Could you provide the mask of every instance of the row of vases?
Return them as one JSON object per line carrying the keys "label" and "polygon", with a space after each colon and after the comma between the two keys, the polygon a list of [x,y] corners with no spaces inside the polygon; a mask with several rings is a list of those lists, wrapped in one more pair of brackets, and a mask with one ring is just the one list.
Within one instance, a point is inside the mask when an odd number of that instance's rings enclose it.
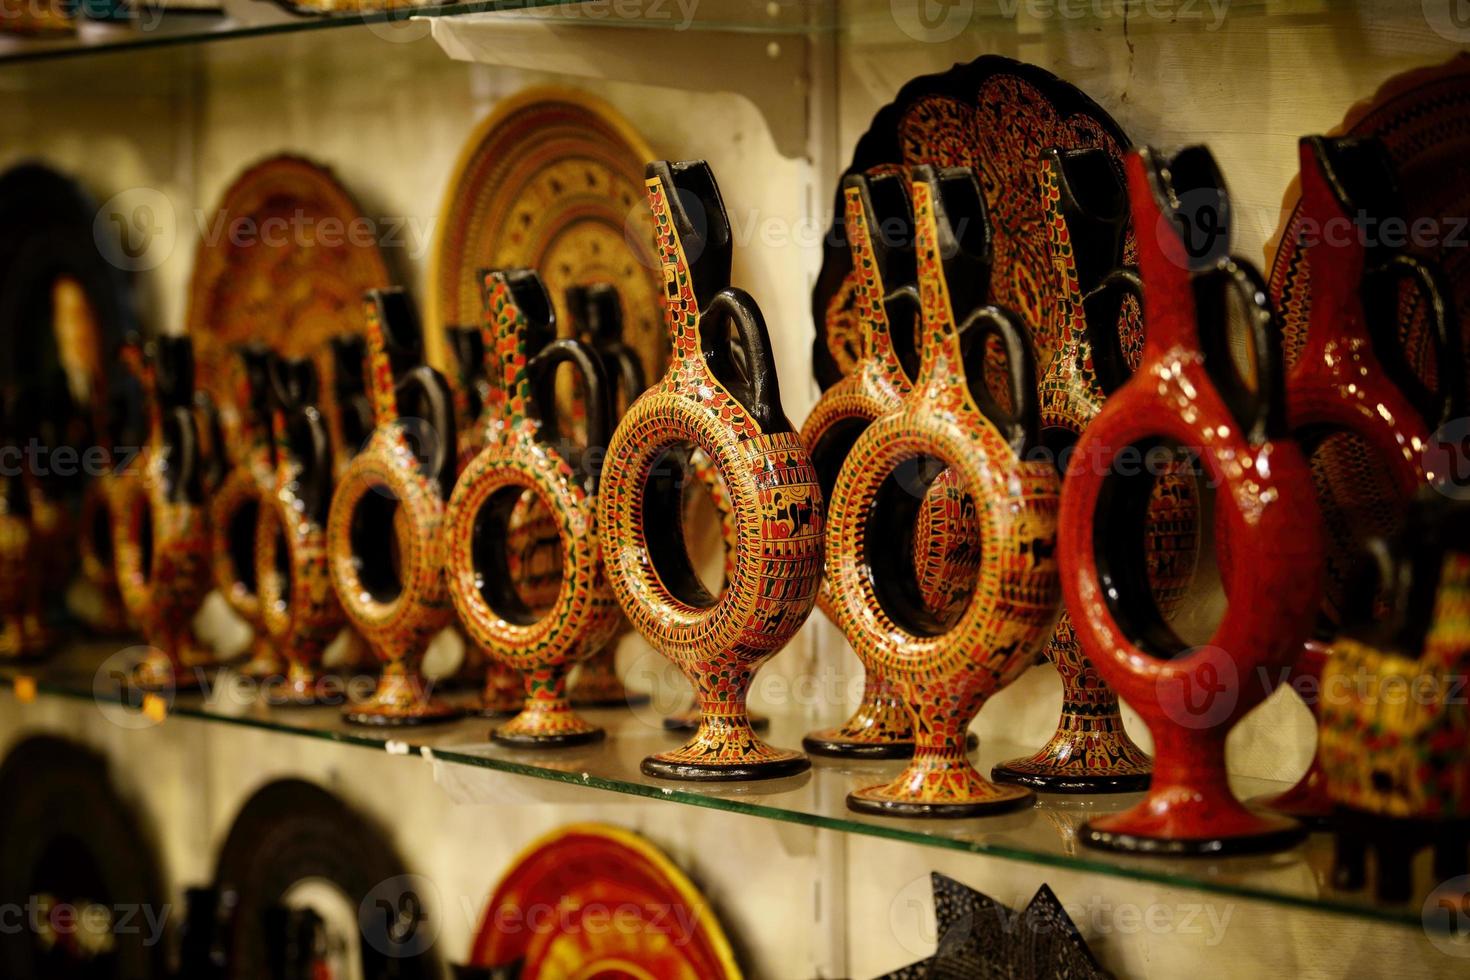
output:
{"label": "row of vases", "polygon": [[[714,177],[703,163],[650,164],[647,182],[673,356],[667,373],[618,413],[606,358],[582,340],[557,340],[550,299],[534,272],[488,270],[480,335],[455,344],[485,365],[474,407],[423,360],[418,323],[402,291],[369,294],[363,449],[333,467],[330,434],[305,365],[265,361],[275,462],[244,467],[265,498],[253,541],[260,622],[302,691],[326,641],[346,621],[385,663],[375,698],[348,710],[361,723],[415,723],[451,713],[426,695],[417,668],[429,639],[456,617],[475,648],[525,679],[523,710],[493,735],[511,746],[575,745],[602,736],[567,703],[566,675],[630,624],[693,681],[700,726],[687,744],[644,760],[645,773],[686,780],[785,776],[808,768],[805,755],[768,746],[753,731],[744,701],[755,670],[783,647],[817,603],[843,632],[868,669],[866,695],[852,720],[805,740],[814,754],[911,758],[897,779],[850,795],[853,810],[912,816],[973,816],[1021,805],[1043,791],[1149,791],[1138,807],[1091,821],[1083,839],[1092,845],[1189,854],[1268,849],[1300,838],[1299,822],[1240,804],[1225,781],[1224,736],[1285,668],[1320,670],[1321,657],[1303,657],[1322,601],[1324,544],[1305,444],[1350,431],[1395,475],[1403,500],[1425,481],[1426,414],[1377,363],[1378,334],[1397,335],[1384,294],[1408,278],[1440,313],[1441,363],[1458,363],[1433,271],[1397,252],[1325,235],[1307,254],[1314,288],[1310,339],[1289,375],[1260,276],[1199,229],[1228,228],[1229,200],[1209,152],[1194,147],[1168,159],[1144,149],[1128,155],[1126,190],[1100,153],[1053,154],[1048,163],[1050,254],[1065,274],[1063,345],[1038,379],[1026,323],[988,302],[990,234],[981,186],[968,168],[846,178],[846,232],[862,282],[856,300],[865,346],[858,369],[826,393],[799,434],[783,415],[766,326],[751,296],[730,285],[731,235]],[[201,598],[209,549],[180,342],[167,342],[142,372],[154,397],[143,465],[118,479],[117,574],[130,611],[166,659],[145,664],[142,680],[181,679],[192,658],[186,620]],[[1066,693],[1058,732],[1039,753],[982,776],[967,758],[966,731],[982,704],[1045,652],[1060,669]],[[1303,204],[1319,221],[1394,214],[1392,174],[1376,144],[1314,139],[1302,141]],[[1217,487],[1213,536],[1229,608],[1207,644],[1187,648],[1167,621],[1193,571],[1201,511],[1196,472]],[[719,596],[703,586],[683,541],[684,492],[693,478],[706,479],[724,502],[730,556]],[[569,363],[583,379],[578,441],[558,418],[556,368]],[[1142,303],[1145,341],[1140,363],[1127,364],[1114,331],[1123,303]],[[1139,711],[1155,737],[1152,763],[1123,733],[1115,689]],[[523,561],[527,537],[556,544],[560,579],[538,583]],[[1282,803],[1283,809],[1324,812],[1328,802],[1315,775]],[[1231,296],[1244,316],[1248,371],[1233,362],[1228,313]],[[1120,266],[1127,206],[1138,243],[1138,268]],[[216,549],[228,551],[229,520],[215,520]]]}

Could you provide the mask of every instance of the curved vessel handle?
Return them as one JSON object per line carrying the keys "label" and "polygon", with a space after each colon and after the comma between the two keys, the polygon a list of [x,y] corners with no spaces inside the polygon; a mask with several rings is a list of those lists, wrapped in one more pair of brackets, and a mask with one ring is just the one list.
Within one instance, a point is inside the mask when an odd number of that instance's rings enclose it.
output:
{"label": "curved vessel handle", "polygon": [[[1458,319],[1454,312],[1451,288],[1438,265],[1401,252],[1365,270],[1362,289],[1365,322],[1375,355],[1388,375],[1418,412],[1431,431],[1462,415],[1465,398]],[[1437,370],[1437,390],[1426,385],[1408,362],[1399,333],[1399,284],[1407,280],[1421,298]]]}
{"label": "curved vessel handle", "polygon": [[425,478],[437,481],[442,495],[446,501],[454,485],[457,440],[453,396],[447,382],[439,372],[427,365],[421,364],[409,370],[396,385],[397,404],[420,404],[424,409],[424,421],[429,426],[427,454],[418,458],[420,472]]}
{"label": "curved vessel handle", "polygon": [[[955,324],[966,321],[972,311],[989,301],[993,256],[993,233],[986,204],[977,175],[970,167],[950,167],[936,171],[927,167],[915,167],[914,180],[924,179],[934,188],[933,203],[938,249]],[[918,176],[921,169],[930,172],[926,178]]]}
{"label": "curved vessel handle", "polygon": [[223,422],[218,406],[206,392],[195,392],[193,400],[194,426],[194,436],[197,446],[197,460],[199,484],[203,493],[214,493],[229,472],[230,462]]}
{"label": "curved vessel handle", "polygon": [[[791,430],[781,405],[778,380],[768,332],[762,313],[753,298],[743,290],[731,286],[716,294],[700,319],[699,328],[702,355],[709,372],[746,410],[762,431],[767,434]],[[734,325],[742,360],[736,361],[736,347],[728,336],[729,324]]]}
{"label": "curved vessel handle", "polygon": [[423,336],[416,311],[408,294],[401,287],[368,290],[364,297],[367,331],[366,386],[372,402],[376,426],[386,425],[398,417],[396,390],[401,380],[412,370],[423,365]]}
{"label": "curved vessel handle", "polygon": [[171,474],[165,495],[169,501],[176,503],[200,503],[203,498],[201,474],[201,455],[195,417],[191,409],[184,406],[174,406],[166,410],[163,437]]}
{"label": "curved vessel handle", "polygon": [[319,392],[318,376],[311,358],[287,358],[273,355],[269,363],[268,372],[271,401],[276,415],[277,437],[278,479],[285,479],[285,465],[288,459],[297,463],[295,495],[301,500],[309,518],[319,526],[325,523],[332,491],[332,462],[330,433],[316,404]]}
{"label": "curved vessel handle", "polygon": [[446,338],[453,352],[456,368],[455,396],[463,402],[463,418],[472,422],[479,419],[484,407],[479,384],[487,379],[486,355],[482,330],[477,327],[449,326],[445,328]]}
{"label": "curved vessel handle", "polygon": [[[996,306],[986,306],[975,310],[959,328],[964,350],[966,382],[973,400],[981,412],[998,430],[1019,458],[1024,459],[1040,444],[1039,400],[1037,394],[1035,360],[1027,334],[1014,313]],[[986,342],[991,337],[998,339],[1004,349],[1006,360],[1006,377],[1011,410],[1002,408],[985,382]]]}
{"label": "curved vessel handle", "polygon": [[617,406],[617,397],[621,395],[622,405],[630,405],[648,386],[641,358],[622,341],[623,325],[621,302],[615,287],[606,283],[570,286],[566,293],[567,306],[573,323],[574,335],[590,346],[600,359],[608,381],[616,390],[609,391],[612,406]]}
{"label": "curved vessel handle", "polygon": [[[577,339],[563,338],[552,342],[530,359],[527,365],[535,409],[543,424],[537,436],[544,441],[550,431],[556,431],[554,421],[557,411],[555,384],[557,366],[570,363],[581,376],[584,384],[586,417],[587,459],[601,461],[611,437],[611,395],[602,364],[590,347]],[[595,491],[600,474],[596,466],[588,474],[591,493]]]}
{"label": "curved vessel handle", "polygon": [[[1205,369],[1247,439],[1252,445],[1287,436],[1284,363],[1279,332],[1264,281],[1253,264],[1228,256],[1212,270],[1194,276],[1196,327]],[[1254,385],[1241,377],[1230,346],[1229,307],[1222,292],[1228,286],[1241,300],[1248,343],[1247,349]]]}
{"label": "curved vessel handle", "polygon": [[921,300],[917,284],[910,283],[893,289],[883,299],[884,315],[887,322],[889,340],[900,367],[910,386],[916,384],[919,376],[922,358],[921,343]]}
{"label": "curved vessel handle", "polygon": [[188,406],[194,399],[194,361],[192,344],[189,338],[180,336],[159,336],[151,343],[151,357],[156,397],[162,407]]}
{"label": "curved vessel handle", "polygon": [[1117,328],[1126,300],[1132,296],[1142,311],[1144,300],[1143,282],[1134,267],[1119,267],[1108,273],[1083,299],[1084,331],[1091,354],[1094,374],[1104,394],[1111,395],[1131,377],[1132,371],[1122,350]]}

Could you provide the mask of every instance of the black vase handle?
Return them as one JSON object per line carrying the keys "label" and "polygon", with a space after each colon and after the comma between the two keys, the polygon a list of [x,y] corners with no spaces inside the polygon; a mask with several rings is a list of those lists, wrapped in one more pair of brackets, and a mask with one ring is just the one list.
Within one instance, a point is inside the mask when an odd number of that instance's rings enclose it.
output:
{"label": "black vase handle", "polygon": [[1111,395],[1128,380],[1132,372],[1122,350],[1118,327],[1127,299],[1132,297],[1142,311],[1144,300],[1144,285],[1136,269],[1131,267],[1119,267],[1110,272],[1083,299],[1083,330],[1091,352],[1094,375],[1104,394]]}
{"label": "black vase handle", "polygon": [[[1264,280],[1252,264],[1227,255],[1210,269],[1192,276],[1198,338],[1205,370],[1247,439],[1253,445],[1288,435],[1285,404],[1285,373],[1279,332]],[[1254,385],[1246,382],[1238,368],[1230,346],[1229,309],[1222,291],[1227,288],[1234,291],[1241,301],[1248,342],[1247,349]]]}
{"label": "black vase handle", "polygon": [[[764,433],[787,431],[790,427],[781,407],[778,380],[768,332],[762,313],[752,297],[741,288],[727,287],[714,296],[700,320],[699,327],[702,355],[709,371],[747,411]],[[730,323],[735,327],[740,361],[728,333]]]}
{"label": "black vase handle", "polygon": [[[975,309],[960,326],[959,331],[964,350],[966,383],[973,399],[983,415],[996,427],[1017,456],[1024,459],[1039,445],[1040,429],[1035,360],[1030,343],[1017,315],[997,306],[986,306]],[[985,380],[987,342],[992,336],[1001,342],[1005,355],[1007,388],[1011,409],[1007,410],[1000,405]]]}
{"label": "black vase handle", "polygon": [[888,293],[883,300],[885,318],[888,328],[888,337],[900,367],[911,386],[918,380],[922,358],[920,347],[922,312],[922,302],[917,286],[911,283],[896,288]]}
{"label": "black vase handle", "polygon": [[198,484],[202,493],[213,493],[220,485],[229,471],[229,457],[226,451],[226,439],[220,411],[213,399],[203,391],[194,394],[192,401],[194,424],[192,429],[196,444]]}
{"label": "black vase handle", "polygon": [[286,452],[299,463],[296,496],[302,500],[308,516],[317,524],[325,524],[332,491],[332,461],[330,435],[324,419],[316,406],[318,395],[318,377],[313,362],[308,358],[289,359],[277,356],[270,359],[268,370],[270,393],[274,406],[282,413],[285,425]]}
{"label": "black vase handle", "polygon": [[[1376,356],[1389,376],[1419,412],[1429,429],[1436,429],[1463,413],[1464,388],[1458,320],[1454,314],[1451,289],[1438,265],[1399,252],[1365,271],[1362,288],[1365,323]],[[1408,362],[1399,332],[1399,285],[1406,280],[1420,296],[1437,369],[1437,390],[1427,386]]]}
{"label": "black vase handle", "polygon": [[426,451],[418,455],[420,471],[426,478],[436,480],[446,500],[454,485],[457,436],[452,394],[444,377],[432,367],[421,364],[408,370],[395,386],[400,406],[411,405],[421,406],[429,432],[421,433],[423,445],[415,448]]}
{"label": "black vase handle", "polygon": [[708,164],[702,160],[676,162],[656,161],[647,164],[645,174],[648,179],[657,179],[664,187],[674,233],[678,238],[688,264],[692,287],[699,309],[704,310],[718,292],[729,285],[733,251],[733,242],[727,215],[717,183]]}
{"label": "black vase handle", "polygon": [[188,337],[170,336],[160,336],[152,342],[150,354],[152,359],[155,383],[155,396],[163,407],[188,406],[194,398],[194,361],[192,344]]}
{"label": "black vase handle", "polygon": [[615,288],[609,283],[571,286],[566,293],[567,304],[574,326],[574,334],[591,346],[601,361],[608,380],[617,389],[609,394],[613,404],[631,405],[648,386],[641,358],[622,339],[623,326],[621,301]]}
{"label": "black vase handle", "polygon": [[[564,337],[548,344],[526,364],[537,415],[543,422],[541,433],[544,437],[558,430],[554,423],[557,411],[556,386],[556,368],[562,364],[571,364],[583,379],[586,435],[589,459],[600,460],[611,438],[611,394],[606,375],[599,358],[584,342]],[[595,466],[590,474],[594,489],[600,472]]]}
{"label": "black vase handle", "polygon": [[202,501],[201,470],[202,463],[195,416],[192,410],[185,406],[175,406],[166,410],[164,416],[164,446],[169,468],[172,472],[167,485],[166,496],[169,501],[198,503]]}

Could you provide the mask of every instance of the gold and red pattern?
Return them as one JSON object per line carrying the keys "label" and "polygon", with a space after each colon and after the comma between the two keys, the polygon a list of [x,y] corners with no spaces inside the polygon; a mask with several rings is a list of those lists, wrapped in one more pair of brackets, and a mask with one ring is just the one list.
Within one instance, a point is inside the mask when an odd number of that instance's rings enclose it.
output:
{"label": "gold and red pattern", "polygon": [[[690,678],[702,707],[701,727],[683,747],[645,759],[643,769],[649,774],[698,779],[764,778],[801,772],[810,765],[801,754],[767,746],[751,729],[745,701],[755,670],[782,648],[809,615],[820,584],[823,529],[821,494],[810,456],[775,401],[755,406],[775,422],[771,432],[713,375],[699,342],[702,311],[695,294],[692,267],[678,233],[662,176],[650,176],[646,185],[665,285],[665,315],[673,353],[668,372],[629,408],[611,440],[600,493],[598,517],[608,578],[631,625]],[[731,552],[733,567],[721,596],[696,606],[674,594],[654,566],[645,529],[645,486],[655,465],[672,449],[689,445],[703,451],[729,495],[736,545]],[[748,295],[725,287],[711,300],[755,323],[763,341],[765,327]],[[747,350],[752,372],[774,374],[768,351]],[[727,217],[706,213],[710,229]],[[704,201],[707,211],[719,200]]]}
{"label": "gold and red pattern", "polygon": [[[366,324],[368,389],[376,425],[366,447],[349,462],[335,489],[326,528],[330,573],[345,615],[385,665],[378,688],[370,701],[348,707],[346,718],[362,724],[410,724],[453,717],[457,712],[429,696],[419,668],[428,642],[453,619],[443,572],[442,522],[445,496],[437,478],[422,473],[414,453],[414,441],[400,416],[394,377],[375,295],[362,301]],[[391,596],[376,594],[363,580],[352,536],[359,508],[370,498],[386,498],[392,508],[390,527],[373,529],[375,534],[389,536],[396,551],[396,589]]]}
{"label": "gold and red pattern", "polygon": [[528,269],[539,272],[550,295],[563,336],[570,336],[574,319],[565,303],[570,286],[610,283],[622,300],[625,340],[642,357],[646,377],[659,377],[667,365],[668,343],[659,315],[661,285],[656,260],[646,246],[652,230],[643,192],[643,167],[655,156],[639,133],[606,102],[572,89],[537,86],[502,101],[469,137],[453,172],[439,215],[439,232],[431,258],[426,316],[432,345],[443,327],[479,324],[482,314],[482,269]]}
{"label": "gold and red pattern", "polygon": [[[220,400],[228,393],[226,360],[231,346],[249,341],[260,342],[289,357],[317,356],[325,351],[328,337],[344,332],[361,333],[365,326],[360,299],[366,289],[386,287],[390,280],[377,242],[388,230],[365,216],[329,170],[301,157],[283,155],[264,159],[243,172],[226,190],[202,231],[189,288],[186,329],[195,340],[199,385]],[[319,365],[325,380],[330,378],[330,363]]]}
{"label": "gold and red pattern", "polygon": [[572,824],[539,839],[523,851],[491,895],[471,947],[470,966],[517,968],[520,980],[561,980],[567,978],[635,977],[644,980],[739,980],[741,974],[730,945],[708,901],[664,854],[640,836],[608,825]]}
{"label": "gold and red pattern", "polygon": [[[1059,491],[1056,471],[1049,463],[1024,461],[976,404],[965,381],[959,333],[940,259],[933,186],[916,174],[912,184],[921,304],[922,352],[919,380],[900,408],[878,420],[859,437],[839,475],[832,497],[826,571],[838,624],[865,665],[891,679],[913,715],[916,752],[906,769],[892,782],[850,793],[848,807],[864,812],[913,816],[965,816],[1027,804],[1033,794],[1023,787],[994,785],[977,772],[966,756],[967,727],[985,701],[1031,664],[1055,625],[1059,589],[1054,550]],[[870,565],[867,517],[887,480],[902,465],[926,456],[937,458],[954,471],[977,505],[976,517],[983,561],[976,585],[957,623],[937,634],[921,635],[896,621],[880,599],[873,576],[887,573]]]}
{"label": "gold and red pattern", "polygon": [[[543,420],[533,397],[528,365],[532,330],[536,327],[516,299],[506,273],[492,272],[485,281],[484,344],[488,366],[501,365],[502,382],[491,389],[483,418],[488,427],[485,448],[462,470],[445,513],[446,574],[451,598],[468,635],[488,656],[523,673],[527,699],[521,713],[491,734],[495,740],[512,744],[573,744],[602,736],[602,731],[576,715],[566,698],[566,679],[572,667],[607,644],[621,618],[603,574],[592,493],[589,484],[554,447],[542,439]],[[556,522],[561,578],[554,603],[544,614],[496,608],[482,591],[482,577],[500,570],[481,568],[476,560],[477,533],[490,532],[479,525],[485,508],[502,511],[502,520],[528,490]],[[529,290],[543,290],[537,276],[525,273]]]}

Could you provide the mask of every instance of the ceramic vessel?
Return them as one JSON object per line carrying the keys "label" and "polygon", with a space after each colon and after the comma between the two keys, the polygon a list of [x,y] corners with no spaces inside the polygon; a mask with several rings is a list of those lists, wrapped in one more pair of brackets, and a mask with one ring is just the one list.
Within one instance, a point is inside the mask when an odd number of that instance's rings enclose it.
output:
{"label": "ceramic vessel", "polygon": [[[1038,383],[1041,439],[1049,457],[1064,470],[1078,439],[1123,377],[1111,377],[1095,352],[1119,350],[1119,324],[1125,322],[1119,294],[1106,294],[1090,303],[1087,298],[1110,272],[1123,266],[1128,213],[1127,195],[1114,158],[1103,149],[1046,150],[1039,168],[1047,252],[1056,289],[1052,356]],[[1149,785],[1150,759],[1125,732],[1116,695],[1080,649],[1069,615],[1064,611],[1045,654],[1063,680],[1063,703],[1058,727],[1044,746],[1031,756],[1007,761],[993,768],[992,778],[1051,792],[1090,793],[1140,791]],[[1192,479],[1164,474],[1157,483],[1148,510],[1148,580],[1157,603],[1166,616],[1177,607],[1193,574],[1198,548],[1198,501]]]}
{"label": "ceramic vessel", "polygon": [[[573,332],[600,360],[608,383],[612,425],[616,425],[628,408],[647,387],[647,376],[641,355],[623,340],[622,304],[616,288],[606,283],[570,287],[564,303],[573,319]],[[621,616],[613,638],[603,649],[582,663],[572,678],[570,699],[577,707],[624,707],[646,704],[650,695],[627,689],[616,671],[616,655],[620,639],[633,632],[625,617]]]}
{"label": "ceramic vessel", "polygon": [[[449,593],[469,637],[493,658],[519,670],[525,678],[525,704],[520,714],[490,733],[494,742],[521,747],[571,746],[599,740],[605,732],[576,715],[566,697],[566,677],[575,664],[601,648],[610,638],[618,620],[617,609],[603,576],[594,510],[597,491],[597,462],[562,439],[555,422],[555,367],[569,363],[584,377],[589,446],[606,445],[608,411],[606,382],[594,354],[575,340],[557,340],[552,301],[534,271],[490,272],[485,279],[485,343],[487,369],[499,365],[502,382],[492,390],[484,421],[487,427],[484,449],[463,469],[444,517]],[[554,604],[545,612],[531,610],[515,592],[507,565],[510,514],[529,490],[558,522],[562,578]]]}
{"label": "ceramic vessel", "polygon": [[340,632],[346,618],[332,584],[325,529],[332,499],[333,475],[330,433],[318,407],[318,378],[310,359],[289,360],[273,355],[268,369],[275,468],[271,491],[262,501],[253,550],[261,617],[270,643],[283,653],[289,665],[285,676],[271,693],[274,698],[302,704],[322,700],[317,674],[324,649]]}
{"label": "ceramic vessel", "polygon": [[[1300,142],[1299,232],[1310,239],[1300,244],[1312,286],[1311,303],[1299,353],[1286,378],[1288,424],[1310,458],[1326,537],[1324,600],[1315,635],[1308,640],[1288,682],[1307,695],[1312,712],[1320,711],[1321,675],[1329,643],[1344,609],[1343,594],[1353,557],[1366,537],[1394,531],[1414,493],[1432,476],[1425,471],[1429,433],[1458,413],[1460,372],[1446,371],[1441,383],[1438,416],[1427,423],[1393,379],[1412,376],[1409,370],[1389,372],[1379,357],[1401,358],[1398,289],[1405,279],[1417,287],[1430,314],[1435,364],[1460,364],[1459,337],[1448,312],[1447,289],[1429,264],[1387,246],[1370,229],[1405,216],[1392,165],[1377,140],[1307,138]],[[1310,768],[1290,790],[1255,802],[1303,820],[1324,824],[1332,812],[1319,761],[1315,756]]]}
{"label": "ceramic vessel", "polygon": [[[603,474],[598,517],[608,578],[627,618],[655,649],[675,663],[692,682],[701,705],[700,728],[682,747],[646,758],[644,773],[668,778],[720,780],[774,777],[802,772],[811,765],[802,754],[770,747],[751,730],[745,701],[755,670],[784,646],[810,612],[820,583],[823,525],[821,496],[811,459],[782,411],[766,325],[750,295],[729,286],[732,241],[724,207],[710,168],[702,162],[649,164],[647,185],[666,294],[665,313],[674,351],[669,370],[630,407],[613,436]],[[736,535],[732,572],[719,598],[709,594],[693,568],[683,534],[682,466],[669,465],[670,455],[692,446],[703,450],[729,494]]]}
{"label": "ceramic vessel", "polygon": [[[913,217],[906,176],[892,170],[871,176],[853,175],[844,178],[845,227],[860,285],[854,296],[858,359],[851,373],[825,391],[802,426],[801,435],[812,456],[824,496],[829,496],[843,463],[859,436],[873,421],[897,408],[918,370],[918,309],[913,241]],[[973,519],[974,505],[953,473],[945,472],[928,491],[918,517],[920,529],[912,536],[918,588],[926,607],[941,620],[950,621],[973,589],[980,557],[973,545],[979,531]],[[877,666],[868,669],[860,702],[852,716],[840,726],[807,734],[802,745],[811,754],[864,758],[904,758],[914,754],[913,732],[908,712],[895,687]],[[835,619],[830,583],[825,580],[816,602],[829,619]]]}
{"label": "ceramic vessel", "polygon": [[353,334],[336,334],[328,342],[328,358],[331,383],[323,393],[321,409],[328,426],[331,443],[334,478],[340,479],[353,457],[369,444],[375,428],[373,404],[368,392],[365,370],[367,349],[363,338]]}
{"label": "ceramic vessel", "polygon": [[120,479],[113,447],[136,445],[139,440],[129,434],[131,417],[126,401],[118,396],[104,412],[100,404],[94,406],[91,430],[101,453],[99,471],[88,483],[83,493],[78,520],[78,537],[79,569],[82,577],[91,587],[98,606],[89,619],[90,628],[103,635],[119,635],[128,631],[129,623],[118,586],[112,549],[112,527],[120,518],[117,499]]}
{"label": "ceramic vessel", "polygon": [[112,528],[116,578],[130,617],[137,623],[152,650],[134,671],[132,682],[141,688],[194,687],[200,683],[199,669],[211,659],[194,637],[191,622],[210,586],[208,537],[202,472],[206,467],[199,415],[195,412],[192,345],[188,339],[169,336],[153,340],[146,358],[133,346],[123,353],[140,373],[146,407],[147,435],[141,452],[122,477],[118,489],[118,519]]}
{"label": "ceramic vessel", "polygon": [[[458,375],[454,390],[458,440],[458,460],[455,479],[484,447],[489,425],[486,415],[492,401],[492,386],[488,377],[483,332],[481,326],[465,327],[445,327],[445,337],[453,353]],[[464,653],[457,679],[480,689],[478,713],[483,717],[500,718],[518,714],[524,705],[524,682],[517,671],[501,662],[488,658],[478,646],[466,639],[460,630]]]}
{"label": "ceramic vessel", "polygon": [[[1365,856],[1371,847],[1375,857],[1378,900],[1403,903],[1412,897],[1414,855],[1426,846],[1433,847],[1433,881],[1450,883],[1470,870],[1470,768],[1464,763],[1470,748],[1470,709],[1457,693],[1470,666],[1470,509],[1428,492],[1417,501],[1397,536],[1370,542],[1377,589],[1363,589],[1345,617],[1344,630],[1325,657],[1319,750],[1327,796],[1334,802],[1337,843],[1334,885],[1347,890],[1361,889],[1366,882]],[[1374,617],[1372,610],[1387,606],[1387,615]]]}
{"label": "ceramic vessel", "polygon": [[270,350],[256,343],[236,348],[228,369],[232,399],[224,427],[227,435],[224,447],[230,466],[215,492],[208,498],[211,565],[215,586],[233,610],[251,627],[254,636],[241,672],[250,677],[262,678],[279,676],[284,666],[265,626],[257,584],[255,554],[258,520],[263,503],[272,493],[276,469],[272,437],[267,376]]}
{"label": "ceramic vessel", "polygon": [[[40,548],[30,517],[30,496],[21,474],[0,475],[0,662],[26,659],[38,653],[31,640],[41,619],[42,581],[35,571]],[[17,445],[22,442],[14,425],[19,393],[12,390],[5,392],[0,402],[0,436],[6,445]]]}
{"label": "ceramic vessel", "polygon": [[[1065,478],[1059,542],[1066,602],[1082,649],[1103,676],[1140,714],[1153,733],[1156,755],[1148,796],[1132,809],[1088,821],[1080,836],[1090,846],[1155,853],[1210,854],[1271,850],[1298,841],[1304,830],[1294,819],[1250,811],[1233,796],[1226,778],[1224,739],[1235,721],[1267,695],[1266,680],[1295,661],[1320,600],[1321,534],[1306,458],[1287,434],[1280,350],[1263,284],[1252,267],[1225,254],[1231,210],[1223,182],[1208,150],[1195,146],[1167,159],[1146,148],[1128,155],[1127,176],[1145,298],[1145,345],[1139,369],[1109,399],[1077,444],[1075,459]],[[1228,608],[1206,644],[1188,647],[1165,620],[1146,580],[1145,520],[1158,466],[1129,465],[1135,452],[1164,464],[1185,454],[1216,487],[1214,528]],[[1227,300],[1232,290],[1243,308],[1253,386],[1243,381],[1229,348]]]}
{"label": "ceramic vessel", "polygon": [[408,725],[453,718],[458,711],[430,696],[420,666],[426,645],[452,618],[443,575],[443,506],[453,485],[456,441],[452,397],[444,377],[423,363],[423,338],[412,303],[402,290],[370,290],[365,297],[367,358],[366,373],[375,427],[365,447],[349,461],[334,491],[327,524],[327,545],[333,583],[346,616],[384,664],[374,697],[343,710],[348,721],[366,725]]}
{"label": "ceramic vessel", "polygon": [[[1035,368],[1023,328],[1009,312],[985,304],[991,242],[983,199],[973,170],[918,167],[911,171],[921,315],[921,362],[913,391],[896,409],[867,427],[846,458],[833,489],[826,571],[836,621],[866,667],[889,677],[910,712],[915,741],[914,756],[895,780],[849,793],[846,805],[857,812],[916,817],[965,817],[1026,805],[1034,795],[1024,787],[992,784],[975,769],[966,756],[967,727],[986,700],[1031,664],[1056,622],[1059,594],[1054,556],[1059,477],[1049,463],[1025,460],[1037,439]],[[980,564],[979,578],[956,622],[939,621],[918,593],[911,543],[928,486],[947,468],[974,500]],[[1005,354],[1011,412],[1003,410],[984,381],[987,340],[998,340]]]}

